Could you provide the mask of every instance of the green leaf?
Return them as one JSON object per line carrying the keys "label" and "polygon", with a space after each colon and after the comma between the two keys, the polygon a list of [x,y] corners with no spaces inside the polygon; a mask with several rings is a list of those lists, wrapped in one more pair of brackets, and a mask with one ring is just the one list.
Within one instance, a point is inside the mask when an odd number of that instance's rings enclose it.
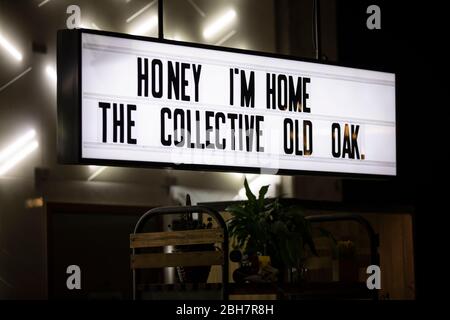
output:
{"label": "green leaf", "polygon": [[244,184],[244,185],[246,192],[247,199],[249,200],[250,204],[255,204],[256,202],[256,197],[252,192],[249,186],[246,178],[245,177]]}
{"label": "green leaf", "polygon": [[225,210],[233,215],[233,218],[238,217],[243,217],[250,216],[250,213],[243,207],[239,205],[232,205]]}
{"label": "green leaf", "polygon": [[262,186],[259,191],[259,195],[258,202],[259,208],[262,210],[264,207],[264,198],[267,193],[268,190],[270,186],[268,185],[264,186]]}

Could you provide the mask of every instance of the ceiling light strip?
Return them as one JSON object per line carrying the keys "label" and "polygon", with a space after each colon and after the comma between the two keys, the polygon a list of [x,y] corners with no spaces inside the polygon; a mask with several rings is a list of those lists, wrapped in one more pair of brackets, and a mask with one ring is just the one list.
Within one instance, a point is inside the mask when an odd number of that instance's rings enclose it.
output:
{"label": "ceiling light strip", "polygon": [[34,140],[18,152],[12,157],[1,165],[0,168],[0,176],[2,175],[11,169],[35,150],[39,147],[38,141]]}
{"label": "ceiling light strip", "polygon": [[20,61],[22,61],[23,57],[21,53],[4,37],[0,34],[0,45],[17,60]]}
{"label": "ceiling light strip", "polygon": [[152,6],[156,1],[157,0],[154,0],[138,11],[126,20],[126,23],[128,23],[130,22],[140,15]]}
{"label": "ceiling light strip", "polygon": [[42,2],[38,4],[38,7],[41,7],[48,3],[50,0],[46,0],[42,1]]}
{"label": "ceiling light strip", "polygon": [[32,140],[33,140],[36,135],[36,134],[35,130],[29,130],[29,131],[19,138],[3,150],[0,153],[0,164],[6,159],[14,154],[24,146]]}
{"label": "ceiling light strip", "polygon": [[236,30],[232,30],[231,32],[226,35],[220,40],[216,43],[214,44],[218,46],[219,46],[226,42],[227,41],[231,38],[237,33]]}
{"label": "ceiling light strip", "polygon": [[20,74],[7,83],[1,87],[0,88],[0,92],[1,92],[7,88],[9,86],[21,78],[25,75],[32,70],[32,67],[30,67],[24,71]]}
{"label": "ceiling light strip", "polygon": [[201,9],[193,0],[188,0],[188,1],[192,6],[199,14],[201,16],[204,18],[206,17],[206,15],[204,11],[202,10]]}
{"label": "ceiling light strip", "polygon": [[94,179],[108,168],[109,167],[100,167],[97,171],[92,174],[88,179],[88,181],[92,181]]}

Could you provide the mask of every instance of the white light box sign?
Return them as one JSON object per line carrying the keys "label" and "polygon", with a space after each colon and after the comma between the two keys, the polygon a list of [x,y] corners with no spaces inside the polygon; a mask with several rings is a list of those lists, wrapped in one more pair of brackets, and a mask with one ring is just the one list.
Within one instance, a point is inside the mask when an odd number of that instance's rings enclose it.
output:
{"label": "white light box sign", "polygon": [[[193,169],[291,174],[313,172],[319,173],[396,176],[396,137],[395,74],[301,61],[291,58],[234,50],[115,34],[79,30],[79,50],[81,55],[76,69],[79,75],[70,79],[79,83],[79,159],[81,163],[105,163]],[[63,86],[64,79],[57,80]]]}

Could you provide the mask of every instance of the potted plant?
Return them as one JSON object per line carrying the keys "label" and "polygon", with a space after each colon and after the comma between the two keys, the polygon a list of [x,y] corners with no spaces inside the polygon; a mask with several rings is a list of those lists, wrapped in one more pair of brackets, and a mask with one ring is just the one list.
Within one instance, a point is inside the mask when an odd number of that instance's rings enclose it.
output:
{"label": "potted plant", "polygon": [[281,276],[279,279],[284,277],[284,271],[288,269],[295,269],[300,272],[303,268],[308,248],[313,254],[317,255],[312,237],[312,231],[310,223],[305,219],[301,208],[297,206],[285,206],[277,199],[265,199],[269,186],[263,186],[259,191],[258,197],[255,196],[249,188],[246,178],[244,182],[247,199],[244,203],[230,206],[226,211],[230,212],[232,216],[228,223],[228,229],[234,248],[241,249],[244,255],[250,257],[255,255],[270,256],[271,265],[279,270]]}

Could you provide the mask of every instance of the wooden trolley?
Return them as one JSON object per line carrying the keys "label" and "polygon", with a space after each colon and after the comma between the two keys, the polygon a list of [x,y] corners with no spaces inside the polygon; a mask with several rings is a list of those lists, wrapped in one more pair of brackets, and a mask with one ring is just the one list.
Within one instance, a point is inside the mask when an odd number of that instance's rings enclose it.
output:
{"label": "wooden trolley", "polygon": [[[217,211],[203,206],[185,206],[181,207],[163,207],[152,209],[143,214],[135,225],[134,232],[130,236],[130,246],[132,250],[131,263],[133,287],[133,299],[141,299],[146,291],[148,297],[159,297],[170,299],[176,298],[207,299],[198,292],[205,293],[209,291],[216,291],[215,295],[210,295],[220,299],[227,300],[228,272],[228,235],[225,221]],[[166,285],[156,284],[152,285],[144,284],[137,287],[136,281],[139,277],[139,270],[150,268],[183,267],[211,266],[215,265],[222,265],[222,284],[174,284]],[[183,214],[186,213],[200,213],[209,215],[217,222],[218,228],[179,231],[141,233],[146,223],[152,218],[163,215]],[[201,251],[166,253],[141,253],[139,249],[170,246],[191,245],[210,244],[218,242],[221,246],[220,250],[210,251]]]}

